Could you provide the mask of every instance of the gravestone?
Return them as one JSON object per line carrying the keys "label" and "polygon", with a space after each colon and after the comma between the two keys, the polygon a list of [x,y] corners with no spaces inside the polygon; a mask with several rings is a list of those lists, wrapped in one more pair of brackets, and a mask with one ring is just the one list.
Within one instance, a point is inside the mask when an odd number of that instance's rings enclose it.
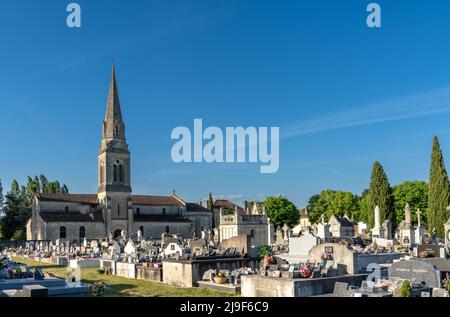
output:
{"label": "gravestone", "polygon": [[419,258],[421,254],[426,254],[426,257],[435,257],[439,258],[440,256],[440,246],[438,245],[427,245],[423,244],[417,246],[417,255]]}
{"label": "gravestone", "polygon": [[423,261],[417,260],[411,260],[409,261],[401,261],[393,263],[389,270],[389,276],[391,277],[405,279],[410,280],[412,284],[421,284],[428,287],[440,287],[440,272],[436,270],[432,264]]}
{"label": "gravestone", "polygon": [[445,289],[441,288],[433,288],[432,293],[432,297],[449,297],[449,294]]}
{"label": "gravestone", "polygon": [[347,296],[348,294],[348,283],[340,282],[336,282],[334,286],[333,295],[338,296]]}

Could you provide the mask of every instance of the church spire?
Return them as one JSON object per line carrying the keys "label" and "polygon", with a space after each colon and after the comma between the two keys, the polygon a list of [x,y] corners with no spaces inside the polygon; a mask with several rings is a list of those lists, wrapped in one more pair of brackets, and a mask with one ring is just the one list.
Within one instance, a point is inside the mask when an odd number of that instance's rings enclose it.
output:
{"label": "church spire", "polygon": [[106,114],[103,126],[103,138],[108,139],[125,139],[124,126],[122,119],[120,104],[119,96],[116,79],[115,70],[115,66],[113,63],[112,68],[112,74],[110,83]]}

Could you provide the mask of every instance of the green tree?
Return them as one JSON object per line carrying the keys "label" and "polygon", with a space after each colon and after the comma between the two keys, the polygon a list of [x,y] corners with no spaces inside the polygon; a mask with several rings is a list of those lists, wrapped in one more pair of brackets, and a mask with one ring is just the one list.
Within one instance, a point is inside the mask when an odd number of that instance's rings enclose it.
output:
{"label": "green tree", "polygon": [[60,186],[59,181],[49,182],[45,176],[41,175],[40,177],[35,176],[34,178],[28,177],[26,186],[20,186],[17,180],[12,180],[11,188],[5,197],[5,199],[2,210],[3,212],[3,216],[0,220],[0,236],[4,239],[16,239],[16,240],[25,238],[25,225],[31,215],[32,202],[35,194],[41,191],[48,193],[68,193],[69,191],[66,185]]}
{"label": "green tree", "polygon": [[369,191],[370,190],[366,189],[362,192],[360,199],[359,200],[359,208],[354,217],[355,221],[367,223],[368,222],[369,208]]}
{"label": "green tree", "polygon": [[11,185],[11,190],[7,193],[5,197],[5,201],[3,209],[4,216],[1,220],[2,237],[5,239],[12,239],[17,231],[21,230],[25,232],[24,228],[27,221],[31,215],[31,210],[27,204],[26,195],[26,191],[25,187],[20,188],[18,183],[15,179]]}
{"label": "green tree", "polygon": [[432,232],[435,230],[437,236],[442,237],[444,236],[444,224],[447,220],[449,215],[447,209],[448,204],[449,206],[450,189],[448,175],[446,170],[442,153],[438,139],[435,135],[433,142],[431,158],[429,181],[428,212],[428,230]]}
{"label": "green tree", "polygon": [[323,190],[320,194],[312,196],[309,200],[307,208],[310,222],[319,222],[323,213],[328,220],[332,215],[343,216],[346,214],[350,217],[355,217],[355,220],[359,220],[354,216],[359,216],[359,204],[360,198],[356,195],[350,192],[337,191],[333,190]]}
{"label": "green tree", "polygon": [[410,284],[409,280],[404,280],[401,285],[398,295],[398,297],[411,297],[413,296],[411,284]]}
{"label": "green tree", "polygon": [[408,181],[398,185],[393,186],[393,192],[394,202],[396,214],[396,219],[399,221],[403,220],[405,216],[404,211],[405,206],[408,202],[411,207],[412,213],[411,217],[413,222],[417,223],[417,209],[421,209],[421,224],[426,223],[426,215],[428,208],[428,183],[421,181]]}
{"label": "green tree", "polygon": [[392,193],[392,189],[390,186],[387,175],[386,175],[382,166],[377,160],[373,166],[371,175],[371,179],[368,196],[368,227],[369,229],[374,227],[374,210],[377,205],[379,206],[381,213],[381,221],[390,220],[394,229],[396,224],[394,202]]}
{"label": "green tree", "polygon": [[286,198],[282,196],[278,196],[276,197],[268,197],[263,204],[266,208],[267,214],[273,224],[275,228],[284,226],[285,224],[292,228],[299,223],[299,212],[296,206]]}

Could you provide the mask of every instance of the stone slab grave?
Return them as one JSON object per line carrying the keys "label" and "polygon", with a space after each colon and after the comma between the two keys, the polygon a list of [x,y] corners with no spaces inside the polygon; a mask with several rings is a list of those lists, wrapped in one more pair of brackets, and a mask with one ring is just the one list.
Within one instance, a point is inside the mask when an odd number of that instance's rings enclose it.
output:
{"label": "stone slab grave", "polygon": [[139,279],[161,282],[163,281],[163,277],[162,268],[157,268],[145,266],[136,266],[136,278]]}
{"label": "stone slab grave", "polygon": [[40,285],[25,285],[22,290],[4,290],[3,293],[8,297],[47,297],[48,295],[48,288],[44,287]]}
{"label": "stone slab grave", "polygon": [[334,286],[333,295],[336,296],[341,296],[345,297],[349,295],[348,292],[348,290],[349,284],[344,282],[336,282]]}
{"label": "stone slab grave", "polygon": [[4,290],[19,289],[19,290],[23,289],[24,286],[33,285],[40,285],[48,288],[52,287],[65,286],[65,280],[60,279],[56,278],[48,278],[41,280],[36,280],[32,278],[28,279],[18,279],[4,280],[0,281],[0,292]]}
{"label": "stone slab grave", "polygon": [[214,290],[218,291],[229,292],[235,294],[240,294],[241,287],[240,286],[232,285],[228,283],[224,284],[219,284],[209,281],[198,281],[198,284],[200,288],[202,288]]}
{"label": "stone slab grave", "polygon": [[432,297],[450,297],[448,292],[445,289],[441,288],[433,288],[432,293]]}
{"label": "stone slab grave", "polygon": [[70,268],[75,269],[79,266],[81,268],[99,268],[100,266],[100,260],[98,259],[90,259],[78,260],[72,259],[74,260],[70,260],[69,265],[70,263]]}
{"label": "stone slab grave", "polygon": [[432,287],[439,288],[441,283],[440,282],[440,272],[435,269],[433,265],[424,261],[416,260],[411,260],[407,261],[402,261],[393,263],[389,269],[389,278],[397,278],[406,279],[410,280],[412,284],[421,284],[428,287]]}
{"label": "stone slab grave", "polygon": [[100,268],[103,269],[111,269],[111,273],[112,275],[116,275],[116,262],[115,260],[105,259],[100,259]]}
{"label": "stone slab grave", "polygon": [[132,263],[118,262],[116,262],[116,275],[119,276],[127,278],[136,278],[136,264]]}

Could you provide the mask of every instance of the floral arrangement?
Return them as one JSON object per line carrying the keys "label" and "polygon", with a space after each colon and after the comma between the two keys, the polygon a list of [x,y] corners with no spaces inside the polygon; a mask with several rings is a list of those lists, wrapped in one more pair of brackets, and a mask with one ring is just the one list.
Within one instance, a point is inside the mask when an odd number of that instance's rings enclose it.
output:
{"label": "floral arrangement", "polygon": [[99,282],[95,282],[91,285],[89,285],[89,290],[93,296],[97,297],[102,296],[105,290],[109,289],[109,286],[105,283],[102,281],[97,281]]}
{"label": "floral arrangement", "polygon": [[306,266],[302,266],[300,269],[301,276],[305,278],[308,278],[312,276],[312,272],[313,273],[311,269],[310,269]]}
{"label": "floral arrangement", "polygon": [[443,281],[443,285],[444,289],[446,289],[450,294],[450,277],[449,273],[446,273],[446,276],[444,280]]}

